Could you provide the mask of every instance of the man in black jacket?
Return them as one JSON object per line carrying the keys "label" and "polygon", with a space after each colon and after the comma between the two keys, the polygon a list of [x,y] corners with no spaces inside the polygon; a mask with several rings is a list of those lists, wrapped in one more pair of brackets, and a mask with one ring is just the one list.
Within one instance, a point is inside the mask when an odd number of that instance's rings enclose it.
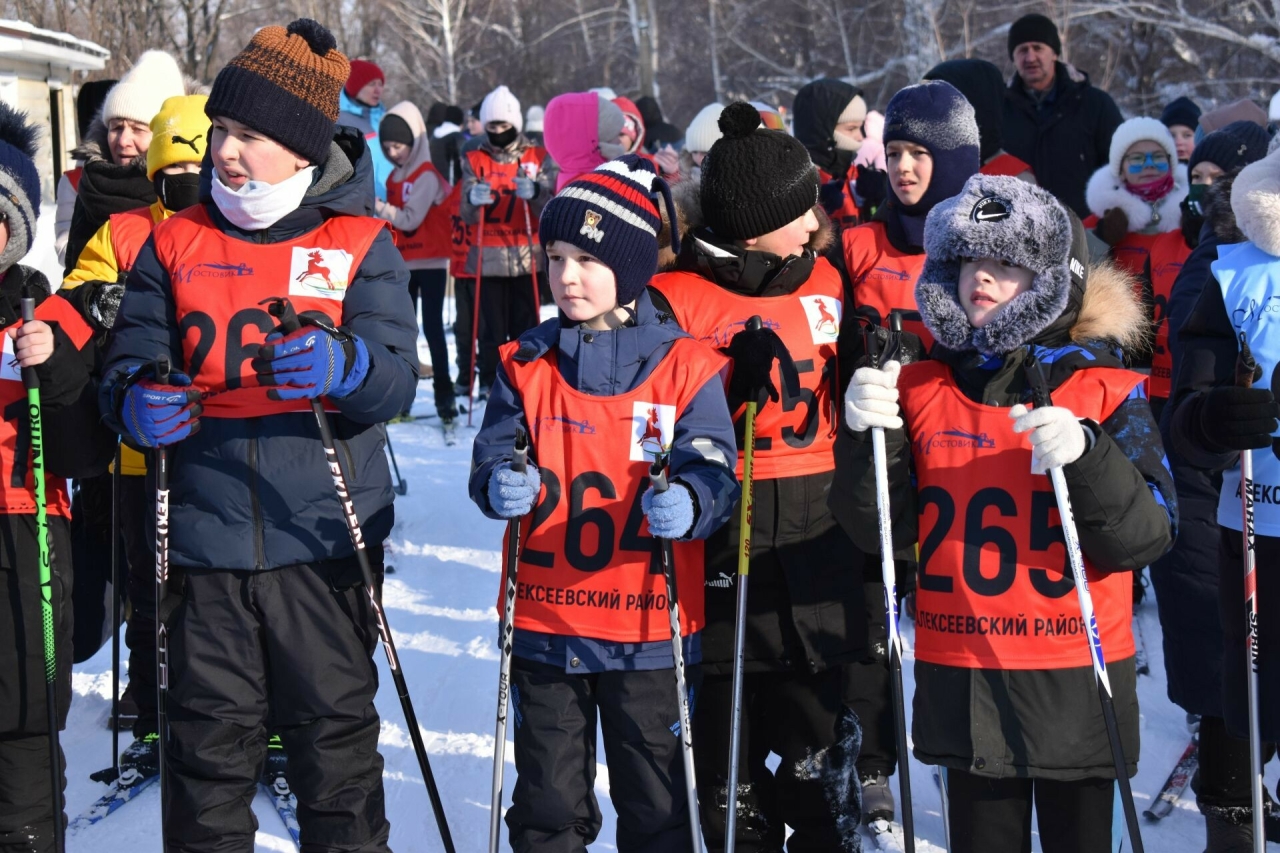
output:
{"label": "man in black jacket", "polygon": [[1082,218],[1090,215],[1085,200],[1085,186],[1092,173],[1108,162],[1110,139],[1123,118],[1109,94],[1092,86],[1087,76],[1057,60],[1062,46],[1055,23],[1041,14],[1027,14],[1010,26],[1007,48],[1017,70],[1005,95],[1004,149],[1030,164],[1039,182]]}

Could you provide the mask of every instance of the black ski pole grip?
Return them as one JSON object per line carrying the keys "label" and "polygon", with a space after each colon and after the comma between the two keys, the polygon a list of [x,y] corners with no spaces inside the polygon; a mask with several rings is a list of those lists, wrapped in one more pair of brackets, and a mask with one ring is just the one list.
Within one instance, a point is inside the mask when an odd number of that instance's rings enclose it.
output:
{"label": "black ski pole grip", "polygon": [[763,323],[762,318],[758,315],[754,315],[746,321],[745,329],[749,331],[758,331],[763,328]]}
{"label": "black ski pole grip", "polygon": [[267,310],[270,315],[278,319],[278,330],[287,336],[302,327],[298,316],[289,299],[285,297],[273,297],[261,301],[258,305],[268,305]]}
{"label": "black ski pole grip", "polygon": [[889,327],[892,332],[899,333],[903,332],[902,319],[902,313],[899,309],[895,309],[890,312],[889,323]]}
{"label": "black ski pole grip", "polygon": [[[22,290],[23,294],[21,298],[21,316],[24,324],[33,322],[35,318],[35,298],[29,295],[30,291],[29,286],[24,285]],[[39,378],[35,367],[22,367],[21,372],[22,379],[25,389],[36,389],[40,387]]]}
{"label": "black ski pole grip", "polygon": [[668,491],[669,485],[667,474],[666,459],[663,457],[657,457],[651,465],[649,473],[650,481],[656,495]]}
{"label": "black ski pole grip", "polygon": [[1240,387],[1251,388],[1253,384],[1260,376],[1261,372],[1251,352],[1245,332],[1240,332],[1238,338],[1240,349],[1235,370],[1235,384]]}
{"label": "black ski pole grip", "polygon": [[517,428],[514,446],[513,457],[510,468],[518,473],[523,473],[526,471],[528,452],[528,441],[527,434],[523,429]]}
{"label": "black ski pole grip", "polygon": [[157,383],[163,385],[168,385],[170,381],[171,366],[168,356],[161,356],[154,362],[154,372]]}

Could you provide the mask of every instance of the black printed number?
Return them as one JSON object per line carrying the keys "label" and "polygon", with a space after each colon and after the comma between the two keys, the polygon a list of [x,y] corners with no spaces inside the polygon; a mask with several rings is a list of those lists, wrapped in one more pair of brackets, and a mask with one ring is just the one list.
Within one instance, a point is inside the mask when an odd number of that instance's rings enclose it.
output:
{"label": "black printed number", "polygon": [[[649,485],[642,481],[632,498],[621,536],[617,537],[614,517],[603,507],[584,506],[589,492],[598,493],[599,497],[608,500],[617,499],[616,487],[608,476],[600,472],[591,471],[580,474],[571,481],[569,489],[569,515],[565,527],[564,554],[570,566],[578,571],[595,572],[607,567],[612,561],[616,550],[646,553],[650,555],[650,574],[661,574],[662,570],[652,537],[641,533],[644,518],[641,498]],[[540,473],[545,490],[543,500],[535,507],[528,534],[530,535],[549,520],[562,498],[562,489],[558,476],[544,467]],[[522,552],[522,561],[546,569],[555,567],[555,552],[526,548]],[[588,541],[592,550],[586,551]]]}
{"label": "black printed number", "polygon": [[[964,510],[964,545],[961,572],[965,585],[976,594],[988,597],[997,596],[1009,591],[1016,578],[1019,551],[1016,540],[1003,521],[1011,518],[1017,524],[1018,504],[1009,492],[996,486],[978,490]],[[1029,551],[1043,553],[1058,545],[1064,546],[1063,562],[1060,569],[1033,567],[1029,568],[1029,579],[1033,588],[1044,597],[1054,599],[1064,596],[1074,588],[1074,581],[1068,568],[1061,525],[1051,523],[1051,514],[1056,508],[1056,499],[1052,492],[1033,491],[1031,497]],[[936,508],[938,518],[921,544],[918,583],[921,589],[942,593],[953,592],[953,578],[929,571],[932,561],[956,520],[957,510],[955,500],[949,492],[937,485],[920,489],[919,498],[922,516],[930,506]],[[995,548],[997,560],[995,573],[989,576],[982,571],[983,550]],[[1061,572],[1056,580],[1050,576]]]}
{"label": "black printed number", "polygon": [[252,328],[264,338],[278,323],[264,309],[254,307],[242,310],[233,315],[227,326],[224,340],[219,344],[217,326],[214,320],[204,312],[194,311],[185,315],[179,324],[180,332],[184,339],[194,332],[194,339],[186,369],[192,377],[198,376],[217,345],[224,347],[222,352],[225,385],[228,390],[242,388],[244,363],[257,356],[261,340],[245,343],[245,330]]}

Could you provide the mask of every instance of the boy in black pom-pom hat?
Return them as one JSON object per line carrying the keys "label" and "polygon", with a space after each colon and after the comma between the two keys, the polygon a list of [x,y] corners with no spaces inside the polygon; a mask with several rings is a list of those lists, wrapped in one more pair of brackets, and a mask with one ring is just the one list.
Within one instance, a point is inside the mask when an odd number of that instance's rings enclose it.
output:
{"label": "boy in black pom-pom hat", "polygon": [[[381,424],[410,406],[416,386],[416,328],[407,292],[408,274],[385,223],[368,217],[373,207],[371,156],[359,131],[335,125],[349,65],[327,29],[305,18],[285,27],[265,26],[217,76],[205,109],[213,124],[197,204],[157,225],[129,274],[105,360],[100,401],[107,422],[140,450],[172,445],[169,518],[170,600],[162,603],[170,636],[167,746],[169,797],[164,818],[168,845],[186,851],[252,850],[256,823],[250,806],[268,750],[267,725],[279,733],[287,754],[302,836],[309,849],[388,851],[372,655],[379,636],[311,408],[312,399],[324,400],[366,543],[382,543],[393,522],[392,493]],[[282,331],[261,302],[282,297],[323,324]],[[375,575],[381,575],[381,547],[366,547]],[[166,357],[174,371],[164,382],[151,367]]]}
{"label": "boy in black pom-pom hat", "polygon": [[[748,103],[732,103],[718,121],[723,134],[704,160],[698,205],[686,200],[687,229],[674,269],[653,280],[682,327],[734,359],[728,402],[740,428],[748,399],[757,402],[754,484],[741,753],[737,837],[739,849],[782,850],[787,825],[795,830],[788,843],[795,850],[857,850],[860,808],[854,764],[861,740],[858,720],[842,703],[842,664],[862,658],[866,642],[861,555],[838,526],[825,505],[833,474],[832,448],[837,424],[833,393],[844,290],[839,273],[819,254],[831,240],[831,227],[819,203],[819,175],[802,143],[786,134],[761,128],[759,114]],[[703,632],[704,683],[693,723],[703,828],[710,850],[721,850],[725,842],[737,562],[742,532],[737,510],[729,523],[708,537],[705,554],[707,628]],[[768,769],[764,760],[771,751],[782,758],[776,774]],[[763,328],[746,330],[748,319],[759,315]],[[742,477],[744,448],[739,447],[738,475]]]}
{"label": "boy in black pom-pom hat", "polygon": [[[68,477],[88,477],[104,472],[113,446],[112,436],[99,426],[90,375],[92,357],[82,357],[77,348],[92,332],[64,300],[49,299],[50,285],[40,272],[16,263],[30,248],[40,207],[40,178],[33,160],[38,132],[25,115],[0,102],[0,325],[4,353],[0,368],[0,407],[7,413],[0,426],[0,530],[0,768],[0,849],[54,853],[54,820],[64,820],[51,789],[50,760],[65,764],[62,756],[51,756],[42,616],[42,592],[31,435],[21,369],[33,366],[40,381],[44,472],[49,544],[54,647],[56,658],[55,698],[58,729],[64,728],[71,696],[72,630]],[[37,301],[35,321],[23,323],[20,300],[28,295]]]}

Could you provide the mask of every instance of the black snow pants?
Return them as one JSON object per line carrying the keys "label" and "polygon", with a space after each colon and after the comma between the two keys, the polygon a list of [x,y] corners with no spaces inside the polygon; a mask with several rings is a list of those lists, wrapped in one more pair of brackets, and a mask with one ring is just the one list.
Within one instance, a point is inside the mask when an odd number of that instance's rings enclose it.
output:
{"label": "black snow pants", "polygon": [[1112,829],[1115,781],[1111,779],[1087,779],[1067,782],[1042,779],[993,779],[949,768],[947,772],[951,853],[1030,853],[1033,801],[1043,853],[1109,853],[1113,850]]}
{"label": "black snow pants", "polygon": [[[289,758],[290,784],[297,797],[302,853],[337,851],[388,852],[382,778],[383,760],[377,751],[379,719],[373,703],[379,679],[371,657],[379,638],[356,561],[350,558],[259,572],[178,568],[171,576],[172,613],[165,618],[170,630],[170,663],[168,779],[171,793],[165,820],[169,853],[251,853],[258,824],[251,809],[267,749],[268,729],[280,735]],[[370,548],[370,557],[380,575],[382,550]]]}
{"label": "black snow pants", "polygon": [[[609,771],[611,800],[618,814],[616,848],[622,853],[683,853],[692,849],[681,745],[678,733],[679,714],[674,673],[671,669],[608,672],[586,675],[568,674],[561,667],[515,658],[512,663],[511,716],[513,722],[517,778],[506,818],[513,850],[522,853],[582,853],[596,839],[603,821],[594,792],[598,721]],[[701,701],[699,666],[686,668],[687,685],[694,705]]]}
{"label": "black snow pants", "polygon": [[155,511],[154,492],[147,488],[145,475],[120,475],[121,504],[118,513],[123,538],[125,565],[121,568],[127,575],[127,593],[130,607],[125,639],[128,650],[128,694],[138,708],[138,716],[133,728],[134,737],[142,737],[157,730],[156,656],[155,637],[155,559],[154,542],[147,532]]}
{"label": "black snow pants", "polygon": [[[51,780],[41,600],[38,572],[39,554],[34,515],[0,515],[0,853],[53,853],[54,806]],[[49,528],[52,549],[55,643],[58,661],[55,689],[59,729],[64,729],[71,697],[72,641],[72,574],[70,564],[71,544],[68,520],[50,515]],[[63,772],[61,785],[65,791],[65,758],[58,756]]]}
{"label": "black snow pants", "polygon": [[[867,650],[862,660],[845,664],[845,701],[856,714],[861,727],[862,743],[857,764],[860,776],[882,774],[888,777],[894,774],[897,762],[896,734],[890,677],[889,648],[884,607],[884,584],[877,579],[864,582],[865,603],[867,618]],[[899,620],[905,618],[900,607]]]}
{"label": "black snow pants", "polygon": [[[785,845],[789,853],[855,853],[861,848],[857,833],[861,818],[861,800],[855,766],[861,737],[857,720],[843,702],[844,669],[838,666],[812,674],[790,673],[747,673],[743,687],[736,837],[736,850],[746,853],[772,853],[783,850],[786,825],[795,830]],[[709,853],[717,853],[725,848],[727,791],[732,693],[732,676],[706,676],[695,713],[694,740],[702,826]],[[770,771],[765,762],[771,752],[781,758],[777,773]]]}

